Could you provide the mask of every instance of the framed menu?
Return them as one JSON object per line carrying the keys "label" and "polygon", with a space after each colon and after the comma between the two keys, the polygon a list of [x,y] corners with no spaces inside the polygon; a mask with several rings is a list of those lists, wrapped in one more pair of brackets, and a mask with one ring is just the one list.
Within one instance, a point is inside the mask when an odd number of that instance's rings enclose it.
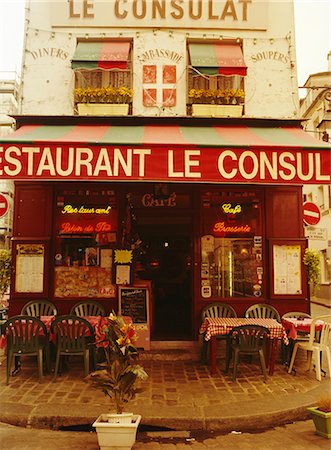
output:
{"label": "framed menu", "polygon": [[34,243],[21,243],[16,245],[16,260],[15,283],[15,291],[18,293],[43,293],[44,289],[44,273],[45,251],[44,244]]}
{"label": "framed menu", "polygon": [[292,242],[288,240],[284,241],[279,240],[271,244],[270,254],[273,279],[272,288],[272,296],[298,296],[302,297],[304,294],[302,263],[304,250],[305,246],[305,242],[298,240]]}

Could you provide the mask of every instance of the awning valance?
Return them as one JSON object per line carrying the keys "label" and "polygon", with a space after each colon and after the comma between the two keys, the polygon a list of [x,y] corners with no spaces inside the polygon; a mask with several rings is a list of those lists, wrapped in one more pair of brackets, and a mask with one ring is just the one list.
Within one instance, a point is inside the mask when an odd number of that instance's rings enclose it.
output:
{"label": "awning valance", "polygon": [[247,72],[247,68],[243,56],[242,50],[239,44],[223,44],[215,43],[209,44],[191,43],[189,46],[189,50],[191,66],[195,68],[200,72],[206,75],[226,75],[228,76],[233,75],[246,76]]}
{"label": "awning valance", "polygon": [[183,145],[206,147],[240,147],[247,148],[268,147],[286,149],[296,148],[307,149],[331,149],[330,144],[317,140],[301,129],[293,126],[281,126],[277,127],[237,125],[212,125],[208,126],[167,124],[161,125],[120,125],[96,124],[50,125],[39,125],[23,125],[12,134],[0,138],[3,143],[9,142],[34,143],[38,142],[49,143],[83,143],[91,145],[99,144],[104,145],[152,145],[163,144],[168,146]]}
{"label": "awning valance", "polygon": [[129,41],[121,41],[103,42],[80,42],[78,43],[72,59],[72,69],[91,69],[95,68],[112,69],[127,69],[128,65],[130,46],[131,45]]}
{"label": "awning valance", "polygon": [[1,138],[0,149],[0,177],[6,179],[27,180],[54,180],[139,181],[221,183],[288,184],[329,184],[331,180],[331,153],[329,144],[315,139],[295,126],[264,127],[243,125],[212,125],[204,126],[197,123],[186,125],[172,123],[156,124],[112,124],[102,122],[97,124],[74,123],[70,125],[24,125],[11,135]]}

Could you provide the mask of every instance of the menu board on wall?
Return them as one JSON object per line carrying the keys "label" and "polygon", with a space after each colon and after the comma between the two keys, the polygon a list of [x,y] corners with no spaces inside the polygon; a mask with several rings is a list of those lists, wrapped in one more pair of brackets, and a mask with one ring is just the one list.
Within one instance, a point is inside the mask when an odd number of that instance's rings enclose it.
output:
{"label": "menu board on wall", "polygon": [[44,287],[44,265],[45,249],[43,244],[16,244],[16,265],[15,288],[16,293],[43,293]]}
{"label": "menu board on wall", "polygon": [[130,316],[135,327],[136,333],[136,338],[135,345],[139,348],[143,348],[146,350],[150,350],[150,335],[151,331],[150,314],[150,291],[149,287],[135,286],[128,287],[126,286],[119,286],[119,313],[124,316]]}
{"label": "menu board on wall", "polygon": [[302,293],[301,276],[301,245],[273,245],[273,256],[274,278],[274,294],[279,295],[297,295]]}

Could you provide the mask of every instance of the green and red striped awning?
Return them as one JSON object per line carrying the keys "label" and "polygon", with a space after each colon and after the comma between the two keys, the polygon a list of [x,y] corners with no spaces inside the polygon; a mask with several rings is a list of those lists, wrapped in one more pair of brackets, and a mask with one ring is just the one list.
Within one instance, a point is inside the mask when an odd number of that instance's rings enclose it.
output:
{"label": "green and red striped awning", "polygon": [[16,132],[0,139],[0,177],[4,179],[27,180],[57,180],[122,181],[223,183],[284,184],[331,184],[331,153],[329,144],[315,139],[293,124],[269,126],[257,124],[222,124],[217,122],[206,124],[199,122],[132,122],[115,120],[111,122],[74,122],[72,119],[61,125],[30,122],[25,122]]}
{"label": "green and red striped awning", "polygon": [[195,68],[201,73],[208,75],[225,75],[229,76],[233,75],[246,76],[247,72],[247,68],[243,56],[242,50],[239,44],[227,44],[217,43],[209,44],[191,43],[189,46],[189,50],[191,66]]}
{"label": "green and red striped awning", "polygon": [[78,43],[72,59],[72,69],[93,69],[97,68],[110,69],[127,69],[128,65],[130,48],[131,45],[129,41],[114,41],[108,42],[80,42]]}
{"label": "green and red striped awning", "polygon": [[305,149],[330,149],[330,145],[312,137],[301,129],[294,126],[262,127],[243,125],[228,126],[220,125],[207,126],[166,124],[162,125],[109,125],[101,124],[45,125],[34,125],[22,125],[18,130],[11,134],[0,139],[2,143],[28,143],[82,143],[92,145],[146,145],[185,146],[241,148],[264,148],[268,147],[284,149],[298,148]]}

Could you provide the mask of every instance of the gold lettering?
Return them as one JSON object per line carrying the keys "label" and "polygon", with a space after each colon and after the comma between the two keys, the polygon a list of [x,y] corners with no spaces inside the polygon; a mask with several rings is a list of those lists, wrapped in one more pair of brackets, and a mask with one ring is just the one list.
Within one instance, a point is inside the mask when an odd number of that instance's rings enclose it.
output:
{"label": "gold lettering", "polygon": [[[133,16],[137,19],[141,19],[145,18],[146,14],[146,0],[134,0],[133,3],[132,9],[133,13]],[[138,11],[139,9],[138,5],[139,1],[141,3],[140,8],[140,12]]]}
{"label": "gold lettering", "polygon": [[92,1],[91,3],[91,0],[84,0],[83,7],[83,17],[86,18],[94,18],[94,12],[89,12],[89,10],[93,10],[94,9],[94,5],[93,0]]}
{"label": "gold lettering", "polygon": [[209,0],[208,3],[208,19],[213,20],[217,19],[218,18],[217,15],[213,15],[213,0]]}
{"label": "gold lettering", "polygon": [[236,21],[238,20],[233,0],[227,0],[222,13],[221,20],[225,20],[226,16],[230,16]]}
{"label": "gold lettering", "polygon": [[69,0],[69,18],[79,18],[80,16],[80,14],[79,13],[75,13],[74,10],[74,0]]}
{"label": "gold lettering", "polygon": [[144,194],[142,197],[142,205],[145,207],[175,207],[176,205],[176,195],[174,191],[168,198],[164,199],[155,199],[153,194]]}
{"label": "gold lettering", "polygon": [[157,12],[159,16],[159,17],[163,19],[165,19],[166,15],[166,7],[165,0],[161,0],[162,4],[160,4],[160,0],[153,0],[152,3],[152,17],[153,19],[157,18]]}
{"label": "gold lettering", "polygon": [[[120,0],[116,0],[115,2],[114,9],[115,15],[117,18],[124,19],[126,18],[128,14],[127,10],[125,10],[122,12],[120,12],[119,6]],[[127,0],[121,0],[124,2],[122,3],[127,3]]]}
{"label": "gold lettering", "polygon": [[175,19],[182,19],[184,15],[184,12],[182,6],[183,0],[172,0],[171,3],[172,8],[177,11],[177,13],[173,11],[170,15]]}
{"label": "gold lettering", "polygon": [[198,10],[196,14],[194,14],[194,0],[190,0],[189,3],[189,17],[193,19],[194,20],[201,19],[202,15],[202,0],[199,0],[198,5]]}
{"label": "gold lettering", "polygon": [[239,4],[240,3],[244,4],[242,6],[242,19],[243,21],[247,21],[247,13],[248,7],[247,9],[248,4],[247,6],[248,3],[252,3],[252,0],[239,0]]}

